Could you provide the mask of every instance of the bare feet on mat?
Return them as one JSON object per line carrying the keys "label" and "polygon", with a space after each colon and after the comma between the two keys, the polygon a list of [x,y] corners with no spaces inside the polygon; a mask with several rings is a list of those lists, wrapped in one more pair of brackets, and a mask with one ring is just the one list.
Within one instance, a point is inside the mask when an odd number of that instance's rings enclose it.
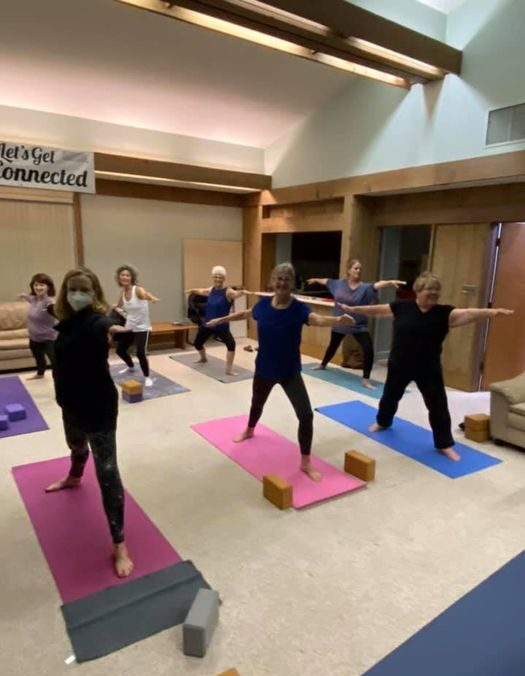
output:
{"label": "bare feet on mat", "polygon": [[230,370],[225,371],[225,375],[234,376],[238,375],[238,372],[232,369]]}
{"label": "bare feet on mat", "polygon": [[370,425],[369,430],[371,432],[377,432],[385,430],[386,428],[381,426],[377,423],[372,423],[374,424]]}
{"label": "bare feet on mat", "polygon": [[35,374],[27,378],[27,380],[35,380],[42,379],[45,377],[44,374]]}
{"label": "bare feet on mat", "polygon": [[326,366],[322,365],[324,364],[319,364],[314,367],[313,370],[326,370]]}
{"label": "bare feet on mat", "polygon": [[130,557],[125,543],[121,543],[113,545],[113,557],[115,573],[116,573],[118,577],[127,577],[133,572],[134,564]]}
{"label": "bare feet on mat", "polygon": [[305,473],[308,477],[314,481],[318,481],[322,478],[320,473],[314,469],[310,462],[306,463],[301,461],[301,468],[300,466],[301,471]]}
{"label": "bare feet on mat", "polygon": [[455,461],[459,461],[462,457],[451,447],[450,447],[442,449],[437,449],[444,455],[451,460]]}
{"label": "bare feet on mat", "polygon": [[373,385],[372,385],[368,379],[362,379],[361,384],[361,385],[367,389],[371,390],[375,390],[377,388]]}
{"label": "bare feet on mat", "polygon": [[81,479],[76,477],[68,477],[57,481],[53,483],[46,487],[45,492],[54,492],[69,488],[74,488],[79,486],[81,482]]}
{"label": "bare feet on mat", "polygon": [[254,436],[254,430],[251,428],[246,428],[243,432],[238,435],[234,437],[233,441],[236,443],[241,442]]}

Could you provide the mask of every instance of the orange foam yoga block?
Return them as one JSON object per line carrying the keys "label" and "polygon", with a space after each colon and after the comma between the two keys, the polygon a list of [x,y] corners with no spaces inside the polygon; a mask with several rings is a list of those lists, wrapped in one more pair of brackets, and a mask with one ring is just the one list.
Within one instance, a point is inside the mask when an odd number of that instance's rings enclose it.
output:
{"label": "orange foam yoga block", "polygon": [[474,430],[489,430],[490,424],[490,419],[489,415],[483,414],[472,414],[465,416],[464,422],[465,429]]}
{"label": "orange foam yoga block", "polygon": [[219,676],[240,676],[240,675],[237,669],[233,668],[232,668],[225,671],[218,675]]}
{"label": "orange foam yoga block", "polygon": [[352,450],[345,453],[344,471],[366,482],[371,481],[375,478],[375,460],[355,450]]}
{"label": "orange foam yoga block", "polygon": [[135,380],[131,379],[130,380],[124,381],[121,385],[123,392],[130,395],[135,395],[143,393],[143,387],[141,383]]}
{"label": "orange foam yoga block", "polygon": [[286,481],[277,475],[265,475],[263,478],[263,496],[278,508],[284,510],[292,507],[293,490],[291,485]]}
{"label": "orange foam yoga block", "polygon": [[490,438],[490,434],[489,429],[472,429],[465,427],[465,438],[478,442],[487,442]]}

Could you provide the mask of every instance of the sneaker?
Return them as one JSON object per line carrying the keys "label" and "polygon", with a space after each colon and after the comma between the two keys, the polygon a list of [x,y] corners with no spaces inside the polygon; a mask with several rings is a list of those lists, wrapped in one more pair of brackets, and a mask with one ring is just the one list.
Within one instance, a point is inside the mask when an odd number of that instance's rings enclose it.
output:
{"label": "sneaker", "polygon": [[135,368],[134,366],[132,367],[127,367],[119,371],[119,375],[126,374],[132,374],[135,372]]}
{"label": "sneaker", "polygon": [[152,387],[153,385],[153,381],[150,377],[146,377],[144,381],[145,388],[146,387]]}

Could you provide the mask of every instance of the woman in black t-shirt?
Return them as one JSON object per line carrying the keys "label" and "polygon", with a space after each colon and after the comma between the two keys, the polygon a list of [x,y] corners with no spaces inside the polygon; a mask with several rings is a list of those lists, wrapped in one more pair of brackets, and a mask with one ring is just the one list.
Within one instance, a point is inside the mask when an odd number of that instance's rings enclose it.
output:
{"label": "woman in black t-shirt", "polygon": [[438,303],[441,290],[440,280],[430,272],[424,272],[414,281],[415,300],[395,301],[390,304],[354,307],[342,305],[344,312],[380,317],[394,318],[392,344],[388,364],[387,376],[375,424],[370,427],[370,431],[375,432],[390,427],[400,401],[408,384],[413,380],[421,393],[429,413],[429,420],[433,433],[435,447],[450,459],[457,461],[461,456],[453,449],[454,443],[451,431],[451,423],[441,366],[441,356],[442,344],[450,328],[463,326],[475,321],[489,319],[499,314],[512,314],[512,309],[474,308],[461,309]]}

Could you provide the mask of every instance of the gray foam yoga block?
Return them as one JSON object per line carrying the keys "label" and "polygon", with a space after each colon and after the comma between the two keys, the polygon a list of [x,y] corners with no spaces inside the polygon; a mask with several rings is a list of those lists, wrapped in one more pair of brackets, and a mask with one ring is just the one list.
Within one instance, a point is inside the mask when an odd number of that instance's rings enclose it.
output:
{"label": "gray foam yoga block", "polygon": [[220,601],[218,592],[214,590],[201,588],[199,589],[183,625],[183,651],[185,655],[200,657],[204,657],[219,618],[219,607]]}

